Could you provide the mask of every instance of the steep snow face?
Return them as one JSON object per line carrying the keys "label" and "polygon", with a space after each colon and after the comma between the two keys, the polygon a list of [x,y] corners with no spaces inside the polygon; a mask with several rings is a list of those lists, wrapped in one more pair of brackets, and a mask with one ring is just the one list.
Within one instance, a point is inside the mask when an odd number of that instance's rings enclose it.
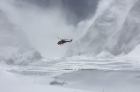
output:
{"label": "steep snow face", "polygon": [[[16,0],[1,0],[1,8],[6,14],[10,20],[11,21],[23,30],[27,35],[31,44],[40,52],[42,56],[47,57],[56,56],[54,57],[59,57],[65,55],[66,50],[67,52],[67,56],[80,55],[85,55],[94,56],[99,54],[99,57],[103,52],[107,53],[112,54],[116,56],[122,54],[122,53],[127,54],[135,48],[139,43],[139,29],[140,31],[139,23],[140,19],[139,21],[140,13],[139,15],[140,0],[101,0],[99,3],[98,8],[95,15],[92,19],[84,21],[84,20],[79,23],[76,27],[69,25],[66,22],[66,17],[65,12],[61,9],[54,7],[56,8],[50,8],[44,9],[43,7],[39,7],[29,3],[25,2],[22,0],[14,1]],[[22,42],[22,45],[23,43],[25,47],[30,47],[27,41],[26,40],[25,35],[23,36],[24,33],[22,33],[18,31],[12,33],[17,39],[13,37],[6,39],[8,38],[4,39],[6,40],[4,44],[19,44],[20,43],[14,43],[10,40],[13,40],[11,39],[18,40],[14,42]],[[74,39],[72,43],[68,43],[62,46],[58,46],[56,43],[58,42],[57,36],[63,38],[72,38]],[[11,25],[5,28],[6,24],[4,24],[1,28],[2,30],[3,26],[5,30],[11,30],[10,27],[14,28],[14,30],[21,30],[16,27],[12,27]],[[0,21],[1,25],[3,24],[3,21]],[[74,43],[71,47],[69,46],[73,43]],[[0,34],[6,34],[4,33],[0,32],[2,33]],[[73,42],[77,40],[79,41],[75,42]]]}
{"label": "steep snow face", "polygon": [[40,56],[39,52],[32,48],[30,44],[29,45],[28,40],[24,32],[17,27],[13,24],[12,24],[4,13],[0,9],[0,59],[1,63],[2,61],[8,64],[14,64],[27,65],[28,63],[36,61],[41,59],[41,54]]}
{"label": "steep snow face", "polygon": [[[114,55],[119,55],[122,53],[128,54],[139,42],[140,31],[139,22],[140,15],[139,12],[140,5],[140,0],[108,0],[105,2],[102,0],[98,8],[96,13],[100,13],[98,12],[102,10],[102,13],[98,14],[95,15],[97,15],[92,25],[88,30],[85,35],[81,38],[81,40],[76,43],[74,43],[68,51],[67,54],[69,56],[73,55],[90,54],[90,52],[93,56],[98,54],[102,52],[103,51],[107,51],[113,54]],[[107,1],[108,3],[108,5],[103,9],[102,7]]]}
{"label": "steep snow face", "polygon": [[115,55],[121,54],[123,52],[125,54],[127,54],[135,48],[140,42],[140,25],[139,27],[140,23],[140,12],[139,14],[140,8],[140,0],[138,0],[131,9],[128,15],[127,16],[125,21],[123,25],[117,34],[112,38],[111,43],[115,42],[114,43],[114,44],[108,48],[109,51]]}

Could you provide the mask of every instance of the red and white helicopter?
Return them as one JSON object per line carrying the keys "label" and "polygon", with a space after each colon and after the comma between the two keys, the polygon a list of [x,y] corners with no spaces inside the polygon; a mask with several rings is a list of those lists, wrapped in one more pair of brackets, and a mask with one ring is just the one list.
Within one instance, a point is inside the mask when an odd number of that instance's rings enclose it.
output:
{"label": "red and white helicopter", "polygon": [[61,40],[56,44],[61,45],[68,42],[72,42],[72,39],[63,39],[57,38]]}

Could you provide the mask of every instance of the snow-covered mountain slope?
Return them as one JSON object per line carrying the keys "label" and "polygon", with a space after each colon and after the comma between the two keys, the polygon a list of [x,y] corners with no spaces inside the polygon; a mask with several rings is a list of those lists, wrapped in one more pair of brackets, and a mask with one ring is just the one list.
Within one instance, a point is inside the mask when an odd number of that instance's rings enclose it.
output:
{"label": "snow-covered mountain slope", "polygon": [[139,21],[140,15],[139,10],[140,4],[140,0],[107,0],[104,2],[104,0],[102,0],[99,6],[96,13],[98,13],[104,5],[104,3],[105,3],[109,2],[108,7],[105,7],[102,13],[98,14],[95,15],[97,15],[92,25],[88,30],[85,35],[81,38],[81,40],[73,44],[66,54],[69,56],[76,55],[87,54],[91,53],[92,55],[93,56],[98,54],[105,50],[109,52],[114,55],[118,55],[123,54],[121,53],[127,54],[130,52],[139,44],[140,30],[139,23],[140,25],[140,19]]}
{"label": "snow-covered mountain slope", "polygon": [[8,64],[15,64],[26,65],[30,62],[32,62],[37,61],[41,59],[41,56],[39,52],[32,47],[29,43],[25,33],[17,27],[17,26],[10,22],[7,16],[4,12],[0,10],[0,61],[4,62]]}
{"label": "snow-covered mountain slope", "polygon": [[[135,48],[136,45],[139,44],[139,4],[140,0],[99,0],[101,1],[98,6],[98,10],[92,20],[81,21],[76,27],[66,24],[65,17],[57,8],[56,10],[51,8],[47,9],[43,7],[39,7],[35,5],[29,4],[28,1],[25,4],[24,0],[0,0],[0,66],[0,92],[86,92],[90,91],[95,92],[140,92],[140,63],[138,63],[140,59],[135,57],[130,60],[129,57],[138,55],[139,58],[139,46]],[[52,54],[57,56],[64,53],[71,44],[71,43],[66,44],[62,46],[57,46],[57,35],[65,38],[70,37],[74,39],[73,43],[77,38],[78,42],[73,45],[66,54],[73,57],[61,57],[51,58],[49,57],[41,59],[41,56],[36,49],[40,50],[43,53],[47,56],[46,54]],[[121,55],[129,53],[126,57],[114,57],[114,55]],[[26,36],[26,33],[29,38],[29,42]],[[35,50],[30,44],[36,47]],[[41,62],[34,62],[39,60]],[[89,27],[92,23],[92,25],[89,29]],[[137,31],[133,31],[134,28]],[[93,57],[94,54],[97,57]],[[20,66],[22,65],[28,65],[26,66]],[[82,38],[78,40],[81,36]],[[76,34],[76,36],[72,35]]]}
{"label": "snow-covered mountain slope", "polygon": [[[41,7],[36,6],[20,0],[17,2],[13,0],[12,1],[4,0],[0,0],[3,2],[2,6],[1,6],[3,11],[5,11],[7,15],[12,22],[17,25],[24,30],[27,34],[31,44],[44,56],[62,56],[64,55],[69,56],[82,55],[93,56],[97,56],[95,55],[101,56],[104,51],[105,51],[111,55],[109,56],[116,55],[114,56],[125,54],[127,54],[133,50],[139,43],[140,34],[139,19],[140,14],[139,13],[139,8],[140,0],[125,0],[121,1],[115,0],[105,0],[107,1],[101,0],[99,3],[98,8],[95,14],[92,19],[84,21],[81,21],[76,27],[69,25],[67,25],[65,18],[66,17],[64,13],[61,9],[45,9]],[[57,36],[59,36],[65,38],[73,38],[73,42],[71,43],[68,43],[62,46],[57,46],[56,44],[58,40],[57,41]],[[23,34],[25,34],[20,32],[16,31],[15,35]],[[27,46],[27,42],[24,40],[25,41],[24,45]],[[20,30],[17,27],[16,30]],[[75,40],[79,40],[76,43]],[[23,39],[19,39],[17,40],[21,40]],[[16,42],[20,42],[22,41],[18,41]],[[72,44],[71,48],[70,46]]]}
{"label": "snow-covered mountain slope", "polygon": [[117,58],[118,60],[125,61],[130,61],[134,63],[132,64],[139,65],[140,63],[140,45],[139,45],[137,46],[136,47],[136,48],[132,50],[129,54],[125,55],[126,56],[123,55]]}
{"label": "snow-covered mountain slope", "polygon": [[140,58],[140,45],[137,45],[139,46],[135,46],[137,47],[126,56],[134,57],[139,58]]}

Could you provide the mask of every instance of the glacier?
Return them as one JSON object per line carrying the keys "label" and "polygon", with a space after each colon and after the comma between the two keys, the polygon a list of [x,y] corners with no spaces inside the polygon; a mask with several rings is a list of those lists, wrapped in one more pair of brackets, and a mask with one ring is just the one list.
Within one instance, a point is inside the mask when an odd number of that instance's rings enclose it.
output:
{"label": "glacier", "polygon": [[[140,4],[140,0],[95,0],[98,3],[97,8],[95,13],[89,13],[93,16],[82,20],[77,23],[77,25],[69,25],[67,12],[71,18],[75,16],[73,12],[78,10],[65,11],[63,4],[64,1],[68,4],[65,0],[54,1],[52,0],[50,6],[49,4],[50,0],[0,0],[0,68],[0,92],[39,92],[37,91],[46,92],[140,92],[140,56],[140,43],[139,33],[140,16],[139,12]],[[58,40],[57,37],[66,38],[73,38],[73,42],[60,46],[57,45]],[[94,1],[94,0],[87,0],[88,2],[86,4],[90,6]],[[43,2],[43,1],[48,3],[43,6],[37,4]],[[75,24],[78,21],[75,19],[70,19],[72,23],[72,20]],[[81,6],[85,3],[83,3],[77,0]],[[89,9],[90,11],[86,11],[87,14],[89,12],[93,9]],[[51,4],[55,3],[54,6]],[[57,5],[58,1],[60,3]]]}

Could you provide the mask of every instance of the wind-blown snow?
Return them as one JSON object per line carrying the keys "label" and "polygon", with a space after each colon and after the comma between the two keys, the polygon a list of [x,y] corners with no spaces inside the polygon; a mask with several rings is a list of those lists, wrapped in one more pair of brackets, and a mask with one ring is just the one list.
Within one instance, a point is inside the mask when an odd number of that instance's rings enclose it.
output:
{"label": "wind-blown snow", "polygon": [[[67,25],[65,18],[66,17],[62,10],[57,7],[45,9],[40,7],[34,6],[36,5],[29,4],[23,1],[17,2],[16,1],[2,0],[4,2],[0,4],[2,8],[1,8],[8,16],[10,20],[11,21],[23,30],[27,35],[32,46],[33,46],[45,57],[53,57],[64,56],[65,53],[70,44],[70,43],[67,44],[63,46],[58,46],[57,43],[60,39],[58,39],[58,37],[64,39],[74,39],[74,27],[71,25]],[[23,7],[20,7],[21,6]]]}
{"label": "wind-blown snow", "polygon": [[[92,54],[90,55],[94,56],[100,53],[105,50],[109,52],[114,55],[118,55],[123,54],[121,53],[127,54],[139,44],[139,37],[140,33],[139,31],[140,29],[138,25],[139,25],[139,5],[140,1],[138,0],[124,0],[120,1],[116,0],[110,0],[106,1],[102,0],[97,10],[97,14],[95,14],[96,16],[94,21],[93,19],[93,23],[92,25],[81,39],[81,40],[73,44],[67,52],[68,57],[69,56],[73,55]],[[105,2],[109,2],[106,5],[106,9],[105,7],[103,10],[102,5],[104,6]],[[99,12],[102,10],[102,13]]]}
{"label": "wind-blown snow", "polygon": [[38,61],[42,58],[41,57],[40,53],[31,46],[25,33],[17,26],[12,23],[11,22],[3,11],[0,10],[0,61],[8,64],[17,65],[27,65],[32,62]]}
{"label": "wind-blown snow", "polygon": [[[65,13],[61,7],[54,7],[48,8],[40,7],[22,0],[0,0],[0,92],[43,92],[86,92],[90,91],[95,92],[135,92],[140,91],[140,71],[139,54],[140,46],[139,48],[140,28],[139,26],[140,22],[139,20],[140,16],[139,11],[140,4],[140,0],[101,0],[99,3],[98,8],[95,15],[90,19],[83,21],[79,22],[76,26],[69,25],[66,21],[66,17]],[[57,37],[66,38],[73,38],[74,41],[72,43],[68,43],[62,46],[57,46]],[[66,54],[73,57],[60,57]],[[47,57],[42,59],[42,56]],[[49,58],[52,56],[54,58]]]}
{"label": "wind-blown snow", "polygon": [[[114,55],[127,54],[133,50],[139,43],[139,16],[140,14],[138,13],[139,9],[139,0],[125,0],[121,1],[115,0],[105,0],[107,1],[102,0],[100,1],[95,14],[92,18],[84,21],[79,22],[77,26],[76,27],[67,24],[65,12],[60,8],[62,7],[57,7],[45,9],[23,1],[16,2],[13,0],[10,1],[6,0],[1,0],[1,8],[7,15],[12,22],[20,27],[27,35],[31,44],[32,45],[45,57],[55,56],[55,57],[67,55],[68,56],[80,55],[85,54],[94,56],[104,51],[108,51],[110,53]],[[73,38],[74,40],[73,44],[70,48],[71,43],[66,44],[63,46],[59,46],[56,44],[58,40],[57,37],[70,39]]]}

